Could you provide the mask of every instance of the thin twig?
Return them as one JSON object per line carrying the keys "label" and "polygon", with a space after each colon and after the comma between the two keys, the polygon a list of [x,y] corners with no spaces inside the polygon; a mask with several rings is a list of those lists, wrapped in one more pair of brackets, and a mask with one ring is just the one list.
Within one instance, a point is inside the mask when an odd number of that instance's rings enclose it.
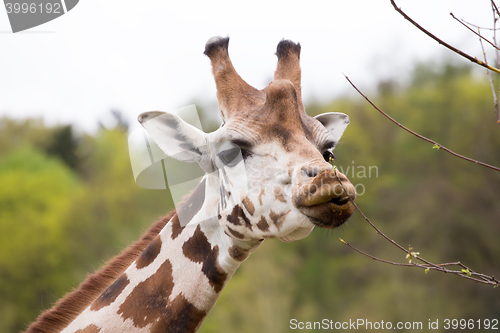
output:
{"label": "thin twig", "polygon": [[[417,258],[428,265],[432,267],[438,268],[438,265],[432,263],[413,254],[410,250],[403,247],[386,235],[371,222],[368,218],[361,210],[354,201],[351,200],[351,202],[358,211],[363,217],[370,225],[371,227],[375,229],[375,231],[388,241],[397,247],[401,250],[405,252],[409,255],[415,258]],[[336,174],[337,178],[339,181],[341,185],[345,192],[345,189],[342,183]]]}
{"label": "thin twig", "polygon": [[500,70],[496,68],[490,66],[481,61],[476,58],[469,55],[443,41],[425,29],[412,19],[399,8],[397,6],[394,1],[395,0],[390,0],[395,10],[399,13],[406,19],[420,30],[440,44],[467,59],[473,62],[490,70],[500,74]]}
{"label": "thin twig", "polygon": [[462,19],[460,20],[462,21],[466,24],[473,27],[484,30],[488,30],[492,31],[496,30],[500,30],[500,28],[491,28],[479,26]]}
{"label": "thin twig", "polygon": [[[499,13],[497,8],[496,5],[493,0],[491,2],[492,6],[493,22],[493,27],[496,28],[496,26],[497,18],[495,13]],[[500,106],[497,101],[495,112],[497,115],[497,123],[500,127]],[[500,65],[500,53],[498,49],[495,49],[497,67],[499,67]],[[497,44],[496,35],[496,30],[497,29],[493,30],[493,40],[495,44]],[[500,97],[500,86],[499,84],[498,96]],[[493,93],[494,95],[498,95],[494,92]]]}
{"label": "thin twig", "polygon": [[391,117],[386,113],[379,108],[367,97],[352,83],[348,77],[344,75],[348,81],[361,96],[365,98],[373,107],[387,118],[400,127],[408,132],[421,139],[430,143],[434,144],[435,148],[441,149],[449,153],[454,156],[485,167],[498,171],[500,171],[500,168],[484,163],[462,155],[458,154],[438,143],[433,140],[427,138],[413,131],[401,124]]}
{"label": "thin twig", "polygon": [[498,15],[500,16],[500,12],[498,8],[493,0],[491,0],[491,3]]}
{"label": "thin twig", "polygon": [[[479,33],[477,32],[476,32],[464,23],[466,21],[461,20],[454,16],[454,14],[450,12],[450,15],[457,21],[480,38],[481,39],[483,39],[491,45],[498,50],[500,50],[494,43],[490,41]],[[487,64],[486,60],[485,63]]]}
{"label": "thin twig", "polygon": [[[472,280],[476,282],[481,283],[492,285],[493,287],[497,287],[500,285],[500,281],[499,281],[492,276],[487,276],[483,274],[478,274],[470,270],[466,265],[460,264],[460,267],[464,267],[464,271],[453,270],[441,268],[443,266],[442,264],[431,266],[425,264],[411,263],[403,263],[395,262],[379,258],[371,255],[357,248],[348,242],[347,242],[341,238],[339,240],[343,243],[359,253],[374,260],[396,266],[410,267],[421,268],[427,270],[433,270],[456,275],[460,277]],[[472,277],[476,275],[479,277]]]}
{"label": "thin twig", "polygon": [[370,258],[374,260],[393,265],[398,266],[415,267],[419,267],[414,263],[400,263],[394,262],[376,257],[373,256],[355,247],[341,238],[339,238],[340,241],[359,253]]}
{"label": "thin twig", "polygon": [[[496,94],[496,93],[493,80],[491,76],[491,72],[490,71],[486,69],[486,72],[488,76],[493,97],[494,107],[494,111],[497,117],[497,122],[500,127],[500,115],[498,109],[499,106],[498,101]],[[484,60],[487,64],[487,59],[484,47],[481,38],[479,38],[479,40],[483,54],[484,58]]]}
{"label": "thin twig", "polygon": [[[460,262],[436,264],[430,262],[419,256],[418,253],[414,252],[403,247],[386,235],[370,221],[353,200],[350,196],[348,196],[349,200],[363,217],[377,233],[401,250],[407,253],[407,258],[410,258],[409,263],[399,263],[375,257],[355,247],[341,238],[339,238],[340,241],[359,253],[368,257],[374,260],[397,266],[414,267],[425,269],[426,271],[430,270],[434,270],[446,273],[457,275],[463,278],[469,279],[479,283],[489,284],[496,288],[500,285],[500,281],[491,276],[475,272]],[[335,168],[335,175],[345,193],[348,193],[339,177]],[[458,266],[462,268],[460,271],[447,269],[448,266]],[[412,261],[414,259],[422,262],[425,264],[416,263]]]}

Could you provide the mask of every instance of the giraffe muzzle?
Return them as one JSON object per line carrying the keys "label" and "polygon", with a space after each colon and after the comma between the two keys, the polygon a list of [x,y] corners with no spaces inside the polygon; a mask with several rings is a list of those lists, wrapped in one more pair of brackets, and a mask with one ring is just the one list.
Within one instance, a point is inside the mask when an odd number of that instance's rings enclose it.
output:
{"label": "giraffe muzzle", "polygon": [[339,226],[345,222],[352,214],[354,210],[354,206],[352,202],[356,197],[355,189],[351,182],[341,173],[328,170],[319,173],[310,181],[299,188],[295,193],[294,198],[294,202],[297,208],[305,215],[309,217],[313,224],[323,228],[334,228]]}

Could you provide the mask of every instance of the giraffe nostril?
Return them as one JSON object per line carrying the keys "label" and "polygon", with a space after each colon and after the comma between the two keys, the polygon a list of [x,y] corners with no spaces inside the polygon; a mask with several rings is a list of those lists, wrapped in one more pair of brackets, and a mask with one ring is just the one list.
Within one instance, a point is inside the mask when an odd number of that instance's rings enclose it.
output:
{"label": "giraffe nostril", "polygon": [[302,170],[302,174],[306,177],[313,178],[317,176],[320,172],[320,170],[313,168],[305,168]]}

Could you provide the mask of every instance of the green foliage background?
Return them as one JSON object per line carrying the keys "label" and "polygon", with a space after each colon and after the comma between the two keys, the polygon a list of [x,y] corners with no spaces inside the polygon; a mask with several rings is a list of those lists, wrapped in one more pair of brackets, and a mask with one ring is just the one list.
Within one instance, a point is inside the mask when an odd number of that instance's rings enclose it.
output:
{"label": "green foliage background", "polygon": [[[71,126],[47,127],[39,120],[15,121],[4,117],[0,122],[0,332],[17,332],[25,328],[38,314],[83,280],[87,272],[92,272],[134,240],[155,220],[173,207],[166,191],[144,190],[135,185],[128,156],[126,123],[120,122],[115,128],[101,129],[96,135],[75,134]],[[337,321],[363,319],[375,322],[421,321],[425,328],[429,320],[444,319],[500,319],[500,291],[450,275],[385,265],[360,255],[338,241],[340,237],[375,256],[401,262],[405,262],[405,256],[376,234],[356,212],[346,225],[332,231],[317,229],[306,239],[291,244],[270,239],[237,270],[200,332],[289,332],[292,317],[300,321],[320,321],[325,318]],[[335,152],[337,165],[363,193],[357,200],[358,205],[385,233],[404,246],[410,245],[424,257],[434,262],[460,261],[477,271],[500,277],[500,173],[455,158],[408,134],[381,116],[364,101],[357,97],[336,99],[330,103],[305,106],[310,115],[335,111],[348,113],[352,121]],[[495,121],[489,85],[485,77],[477,77],[466,67],[419,65],[405,85],[390,81],[380,83],[373,100],[401,123],[459,153],[500,167],[500,129]]]}

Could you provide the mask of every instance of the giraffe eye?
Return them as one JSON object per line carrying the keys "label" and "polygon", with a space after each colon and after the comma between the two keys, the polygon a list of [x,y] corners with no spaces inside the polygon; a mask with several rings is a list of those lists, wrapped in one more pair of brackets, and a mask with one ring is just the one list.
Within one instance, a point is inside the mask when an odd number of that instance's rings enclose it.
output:
{"label": "giraffe eye", "polygon": [[323,156],[326,162],[329,162],[331,158],[333,161],[335,158],[335,157],[331,151],[329,150],[328,150],[323,153]]}
{"label": "giraffe eye", "polygon": [[242,150],[238,147],[234,147],[229,149],[221,151],[218,155],[218,156],[224,164],[231,167],[234,166],[239,163],[242,158],[241,151]]}

